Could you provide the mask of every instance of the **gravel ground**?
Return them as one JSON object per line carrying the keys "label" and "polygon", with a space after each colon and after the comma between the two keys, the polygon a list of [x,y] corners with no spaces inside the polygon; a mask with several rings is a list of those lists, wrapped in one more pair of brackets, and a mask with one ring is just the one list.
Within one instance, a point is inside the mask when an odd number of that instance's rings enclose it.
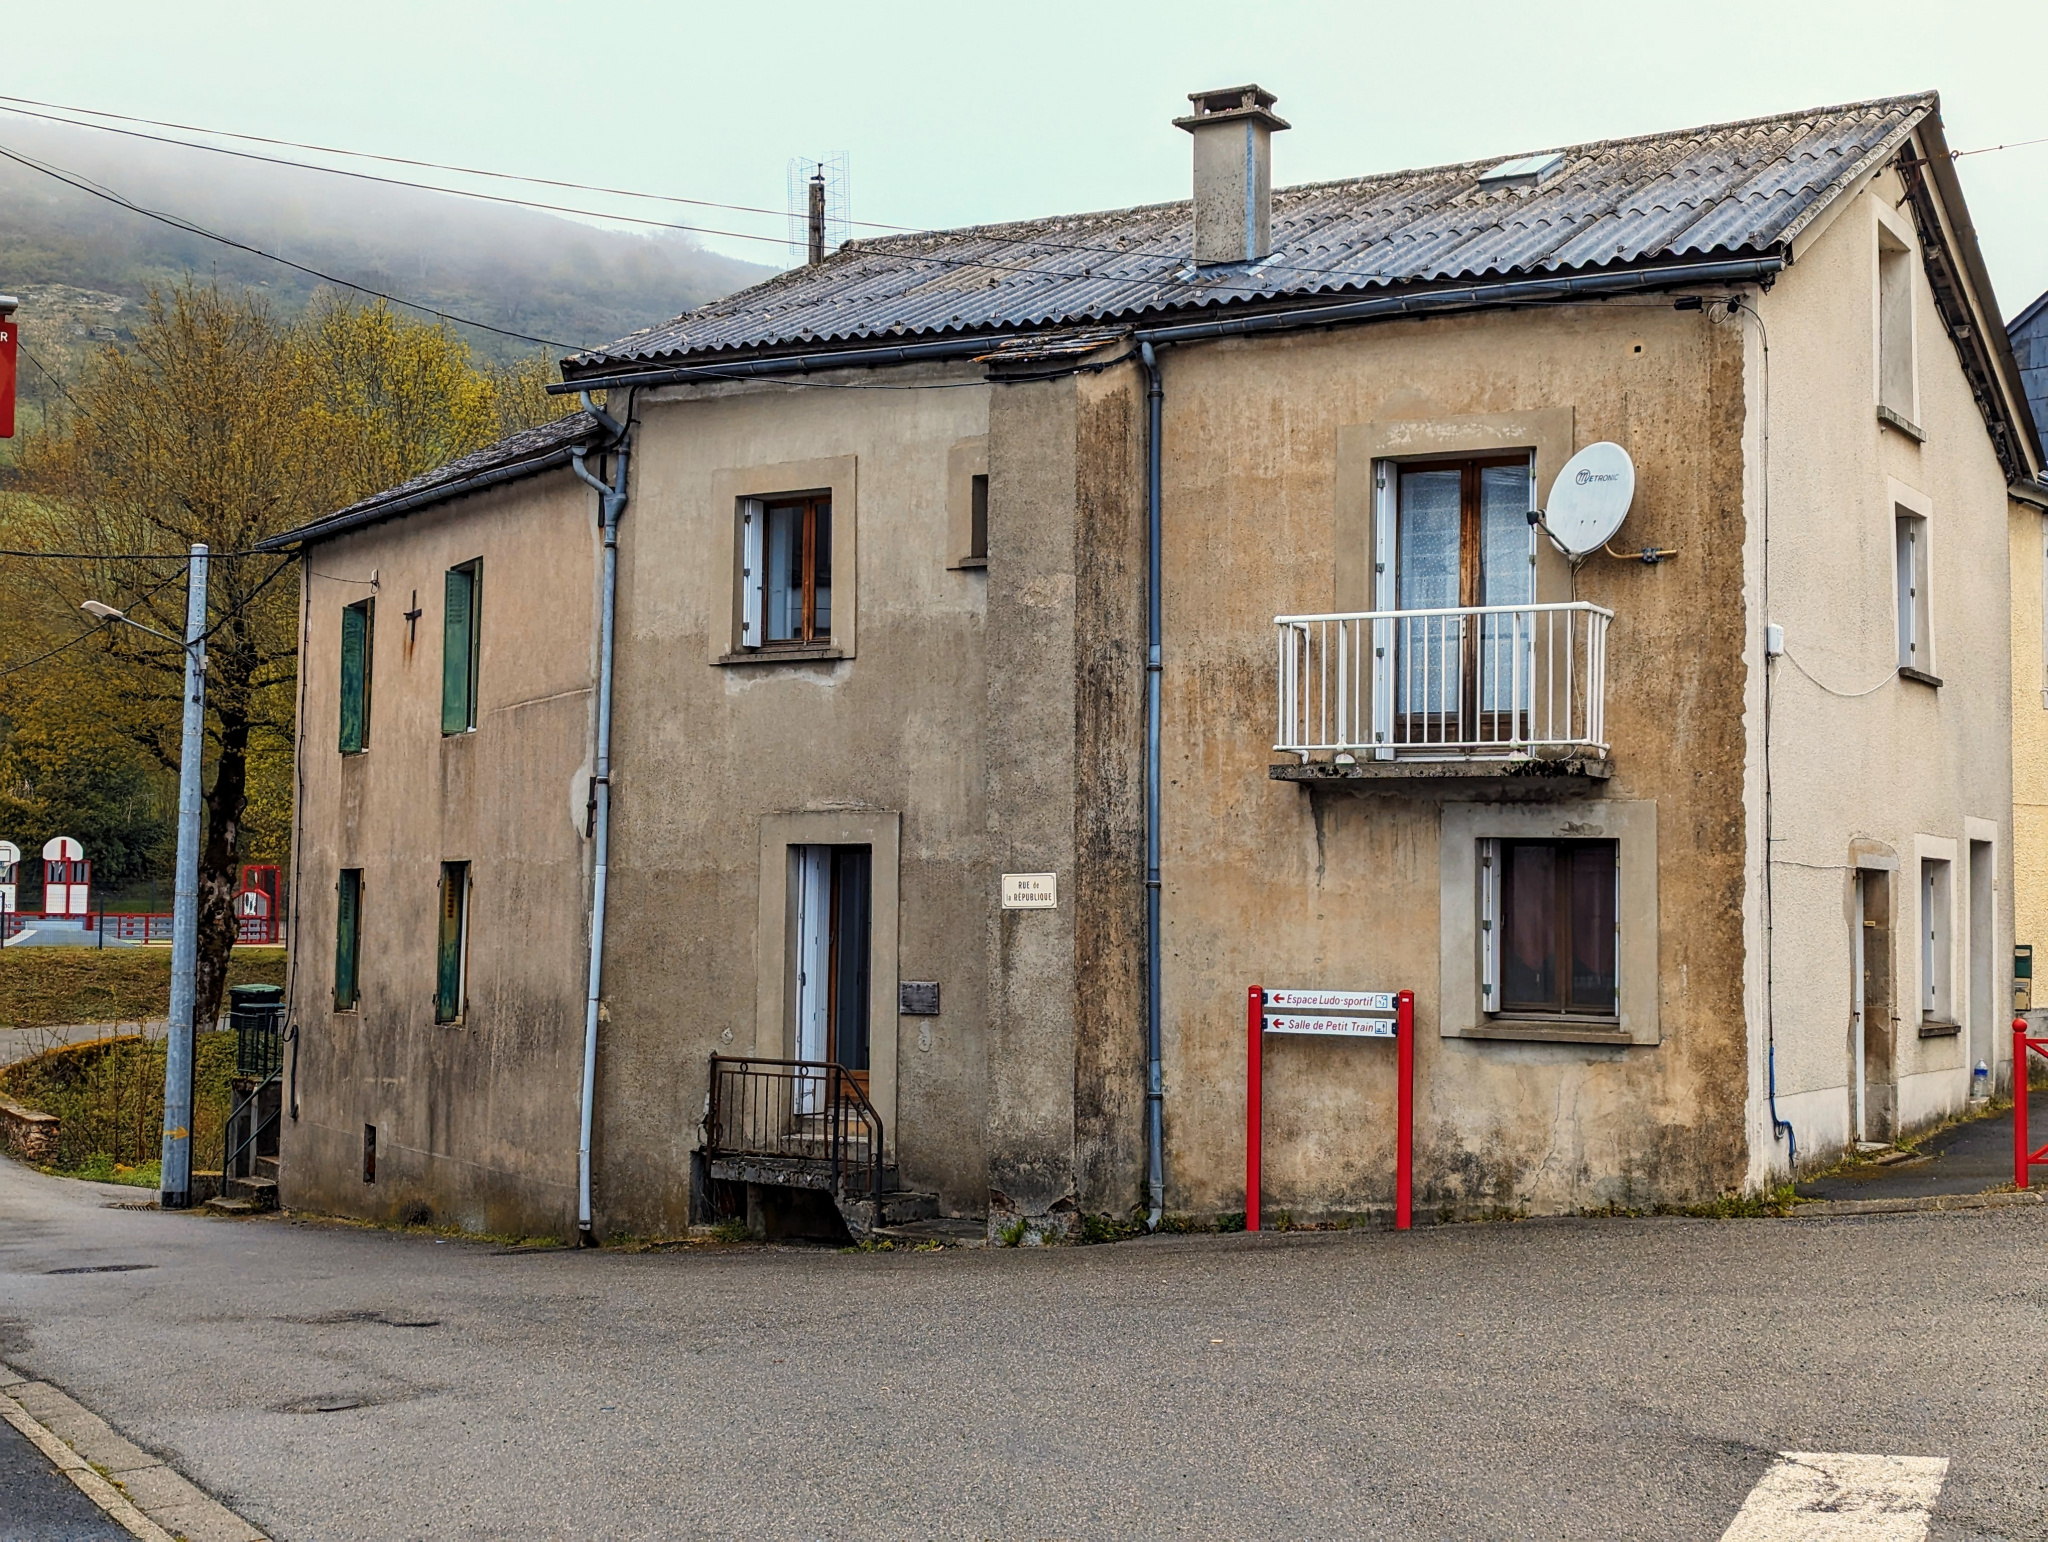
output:
{"label": "gravel ground", "polygon": [[2048,1475],[2033,1439],[2047,1382],[2048,1216],[2040,1207],[1815,1221],[1586,1220],[1349,1233],[1163,1239],[1089,1248],[874,1254],[732,1245],[661,1254],[527,1251],[282,1218],[240,1222],[108,1208],[134,1192],[55,1180],[0,1161],[0,1359],[65,1389],[281,1539],[755,1537],[1717,1539],[1780,1449],[1948,1457],[1952,1465],[1934,1512],[1933,1542],[2048,1537]]}

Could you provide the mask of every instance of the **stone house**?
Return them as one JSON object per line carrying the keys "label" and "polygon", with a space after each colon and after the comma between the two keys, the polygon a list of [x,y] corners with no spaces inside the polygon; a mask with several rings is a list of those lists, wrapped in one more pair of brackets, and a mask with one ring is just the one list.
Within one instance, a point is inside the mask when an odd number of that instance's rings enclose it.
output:
{"label": "stone house", "polygon": [[[814,1224],[826,1198],[857,1228],[936,1212],[1024,1238],[1071,1235],[1088,1218],[1228,1217],[1245,1206],[1247,988],[1415,993],[1415,1197],[1424,1215],[1680,1202],[1777,1183],[1798,1163],[1959,1109],[1980,1055],[1996,1074],[2013,921],[2009,502],[2041,457],[1930,94],[1304,187],[1272,187],[1275,98],[1249,86],[1192,97],[1193,199],[1159,206],[852,242],[812,264],[562,365],[586,407],[281,538],[307,557],[292,1009],[299,1031],[281,1180],[287,1204],[520,1233],[661,1234],[743,1204],[762,1226]],[[1273,1034],[1264,1057],[1265,1203],[1300,1218],[1383,1215],[1393,1189],[1394,1056],[1382,1040]],[[1634,490],[1620,530],[1570,556],[1557,528],[1594,444],[1626,451]]]}

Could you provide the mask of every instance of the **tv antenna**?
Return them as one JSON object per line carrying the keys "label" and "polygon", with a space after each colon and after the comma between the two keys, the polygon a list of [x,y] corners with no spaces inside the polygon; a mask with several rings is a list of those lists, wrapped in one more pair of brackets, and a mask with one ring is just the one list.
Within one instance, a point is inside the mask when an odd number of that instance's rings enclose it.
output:
{"label": "tv antenna", "polygon": [[823,158],[795,156],[787,164],[788,246],[792,265],[817,264],[851,237],[849,157],[844,151]]}

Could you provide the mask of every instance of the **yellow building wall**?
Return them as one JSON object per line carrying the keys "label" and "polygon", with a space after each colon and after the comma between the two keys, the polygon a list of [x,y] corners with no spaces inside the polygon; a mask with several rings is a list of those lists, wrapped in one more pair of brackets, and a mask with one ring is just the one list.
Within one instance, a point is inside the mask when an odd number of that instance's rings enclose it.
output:
{"label": "yellow building wall", "polygon": [[[2014,913],[2016,945],[2033,945],[2039,954],[2048,957],[2048,639],[2043,639],[2044,616],[2048,616],[2048,575],[2044,575],[2044,551],[2048,551],[2048,514],[2016,500],[2009,502],[2009,553],[2013,662],[2012,743],[2014,794]],[[2035,995],[2036,1006],[2044,1004],[2043,995]]]}

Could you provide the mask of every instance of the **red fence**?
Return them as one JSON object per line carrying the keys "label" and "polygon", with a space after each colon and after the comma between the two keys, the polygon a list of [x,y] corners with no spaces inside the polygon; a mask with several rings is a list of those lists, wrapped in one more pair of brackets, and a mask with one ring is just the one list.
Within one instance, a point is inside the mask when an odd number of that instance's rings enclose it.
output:
{"label": "red fence", "polygon": [[2048,1165],[2048,1143],[2037,1149],[2031,1149],[2028,1126],[2029,1051],[2048,1060],[2048,1037],[2029,1037],[2024,1019],[2016,1018],[2012,1025],[2014,1037],[2013,1074],[2015,1153],[2015,1186],[2023,1190],[2029,1188],[2029,1168],[2035,1165]]}

